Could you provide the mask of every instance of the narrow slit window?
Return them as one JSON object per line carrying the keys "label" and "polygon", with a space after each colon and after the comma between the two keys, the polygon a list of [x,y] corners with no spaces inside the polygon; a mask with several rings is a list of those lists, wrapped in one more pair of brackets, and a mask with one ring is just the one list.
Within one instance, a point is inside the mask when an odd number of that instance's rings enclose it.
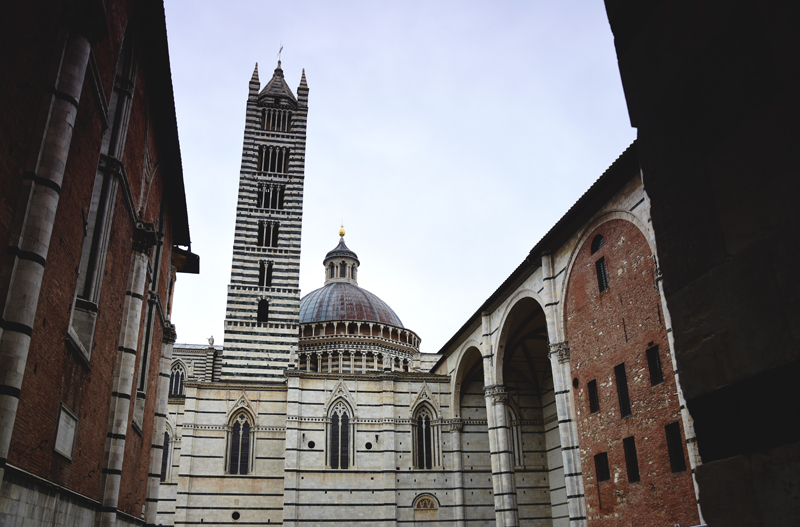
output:
{"label": "narrow slit window", "polygon": [[164,434],[164,439],[162,451],[162,459],[161,468],[160,481],[166,481],[168,469],[169,453],[169,442],[170,438],[169,433],[165,431]]}
{"label": "narrow slit window", "polygon": [[627,383],[627,377],[624,362],[614,367],[620,411],[620,416],[623,418],[630,416],[632,414]]}
{"label": "narrow slit window", "polygon": [[673,472],[681,472],[686,470],[686,465],[684,455],[682,436],[679,422],[675,422],[665,426],[665,431],[671,470]]}
{"label": "narrow slit window", "polygon": [[594,456],[595,469],[597,481],[600,482],[610,480],[610,471],[608,457],[607,453],[603,452],[598,454]]}
{"label": "narrow slit window", "polygon": [[590,407],[590,413],[595,413],[599,412],[599,399],[596,380],[592,380],[587,383],[587,387],[588,391]]}
{"label": "narrow slit window", "polygon": [[631,483],[640,481],[640,477],[635,440],[634,436],[631,436],[623,439],[623,445],[625,456],[628,480]]}
{"label": "narrow slit window", "polygon": [[265,286],[267,287],[271,287],[272,285],[273,271],[273,262],[271,261],[267,263],[266,269]]}
{"label": "narrow slit window", "polygon": [[647,350],[646,354],[648,363],[651,385],[654,386],[662,383],[664,379],[658,346],[653,346]]}
{"label": "narrow slit window", "polygon": [[274,248],[278,246],[279,227],[280,226],[276,223],[272,225],[272,231],[271,242],[269,246]]}
{"label": "narrow slit window", "polygon": [[609,289],[609,283],[607,274],[606,265],[604,257],[602,257],[596,261],[596,271],[599,290],[601,293]]}

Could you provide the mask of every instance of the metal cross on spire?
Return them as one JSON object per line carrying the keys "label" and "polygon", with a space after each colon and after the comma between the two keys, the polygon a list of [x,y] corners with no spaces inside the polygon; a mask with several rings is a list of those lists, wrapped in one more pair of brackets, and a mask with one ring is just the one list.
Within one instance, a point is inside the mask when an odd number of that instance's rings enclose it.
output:
{"label": "metal cross on spire", "polygon": [[281,55],[283,48],[282,42],[281,42],[278,54],[277,53],[278,61],[282,60],[281,59]]}

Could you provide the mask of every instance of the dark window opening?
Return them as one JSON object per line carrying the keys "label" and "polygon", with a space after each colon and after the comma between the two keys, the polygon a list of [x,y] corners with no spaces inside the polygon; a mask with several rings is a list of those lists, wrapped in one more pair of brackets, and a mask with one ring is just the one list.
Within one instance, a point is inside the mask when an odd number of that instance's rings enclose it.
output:
{"label": "dark window opening", "polygon": [[625,456],[628,480],[630,482],[636,482],[640,481],[640,477],[635,440],[633,436],[623,439],[623,445]]}
{"label": "dark window opening", "polygon": [[680,472],[686,470],[686,465],[684,455],[682,436],[679,422],[675,422],[665,426],[665,431],[671,469],[672,472]]}
{"label": "dark window opening", "polygon": [[604,258],[603,257],[596,261],[596,271],[598,283],[599,291],[601,292],[606,291],[609,287],[609,283],[607,274],[606,265]]}
{"label": "dark window opening", "polygon": [[658,346],[653,346],[646,351],[651,383],[652,386],[662,383],[664,379]]}
{"label": "dark window opening", "polygon": [[346,266],[345,262],[341,262],[340,265],[339,273],[340,277],[346,278],[347,276]]}
{"label": "dark window opening", "polygon": [[630,416],[632,414],[629,396],[625,366],[626,364],[622,363],[614,367],[617,388],[620,411],[620,415],[622,418]]}
{"label": "dark window opening", "polygon": [[164,439],[162,453],[162,459],[161,468],[160,481],[166,481],[168,468],[169,448],[169,441],[170,437],[168,432],[165,431],[164,435]]}
{"label": "dark window opening", "polygon": [[350,444],[349,437],[350,426],[349,425],[349,416],[345,407],[344,403],[340,402],[334,406],[331,416],[330,435],[330,467],[333,469],[348,469],[350,460],[349,449]]}
{"label": "dark window opening", "polygon": [[587,383],[590,407],[590,413],[594,413],[599,412],[599,398],[597,388],[597,380],[592,380]]}
{"label": "dark window opening", "polygon": [[271,287],[272,283],[273,267],[273,262],[271,261],[267,262],[263,261],[259,261],[259,275],[258,282],[260,287]]}
{"label": "dark window opening", "polygon": [[608,457],[607,453],[603,452],[594,456],[595,469],[597,480],[598,482],[610,480],[610,471]]}
{"label": "dark window opening", "polygon": [[599,250],[605,245],[605,241],[603,236],[599,234],[594,237],[594,238],[591,245],[591,253],[593,254],[597,252]]}
{"label": "dark window opening", "polygon": [[277,224],[273,224],[272,227],[271,247],[277,247],[278,245],[279,225]]}
{"label": "dark window opening", "polygon": [[268,322],[269,314],[269,301],[265,299],[261,299],[258,304],[257,315],[257,322],[264,323]]}

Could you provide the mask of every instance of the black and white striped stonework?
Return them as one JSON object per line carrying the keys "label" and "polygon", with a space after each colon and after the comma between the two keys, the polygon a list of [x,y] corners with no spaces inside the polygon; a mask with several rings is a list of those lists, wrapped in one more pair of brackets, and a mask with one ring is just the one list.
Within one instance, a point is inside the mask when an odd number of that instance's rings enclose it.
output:
{"label": "black and white striped stonework", "polygon": [[[227,302],[224,346],[220,381],[263,381],[282,379],[292,349],[298,346],[299,316],[299,273],[308,90],[304,73],[295,97],[285,84],[280,64],[261,93],[256,69],[250,83],[239,185],[231,275]],[[269,266],[269,284],[261,269]]]}

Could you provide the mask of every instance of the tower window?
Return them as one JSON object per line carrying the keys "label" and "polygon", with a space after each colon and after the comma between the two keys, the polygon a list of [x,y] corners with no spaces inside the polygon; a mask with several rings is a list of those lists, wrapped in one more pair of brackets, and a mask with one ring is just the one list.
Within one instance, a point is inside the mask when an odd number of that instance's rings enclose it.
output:
{"label": "tower window", "polygon": [[279,223],[277,222],[260,221],[258,224],[257,239],[257,245],[263,247],[277,247],[278,243],[279,229]]}
{"label": "tower window", "polygon": [[346,278],[347,276],[347,267],[345,262],[344,261],[340,263],[340,267],[339,272],[340,277]]}
{"label": "tower window", "polygon": [[609,283],[607,274],[606,265],[604,257],[602,257],[596,261],[596,271],[599,290],[601,292],[606,291],[609,287]]}
{"label": "tower window", "polygon": [[599,412],[599,400],[597,388],[597,380],[592,380],[587,383],[587,387],[588,391],[590,407],[590,412],[593,413]]}
{"label": "tower window", "polygon": [[594,238],[591,244],[591,254],[593,254],[600,250],[605,244],[604,237],[598,233]]}
{"label": "tower window", "polygon": [[596,454],[594,458],[596,477],[598,482],[610,480],[610,471],[608,457],[607,452]]}
{"label": "tower window", "polygon": [[416,420],[416,428],[415,432],[416,436],[415,447],[415,467],[418,469],[431,469],[434,464],[434,459],[433,449],[435,442],[435,435],[431,423],[433,413],[427,406],[423,406],[417,413]]}
{"label": "tower window", "polygon": [[228,472],[231,474],[239,474],[244,475],[248,474],[249,468],[251,436],[251,425],[249,415],[241,411],[233,420],[230,434],[228,464]]}
{"label": "tower window", "polygon": [[258,281],[260,287],[269,287],[272,285],[273,261],[263,261],[263,260],[259,262],[259,283]]}
{"label": "tower window", "polygon": [[633,436],[622,439],[625,456],[628,480],[631,483],[640,481],[640,477],[635,440]]}
{"label": "tower window", "polygon": [[663,373],[658,346],[653,346],[647,350],[646,354],[648,363],[651,385],[654,386],[664,382]]}
{"label": "tower window", "polygon": [[257,315],[257,322],[264,323],[268,322],[269,314],[269,301],[266,299],[261,299],[258,304]]}
{"label": "tower window", "polygon": [[671,469],[672,472],[681,472],[686,470],[686,465],[684,455],[680,426],[679,422],[675,422],[665,426],[666,439]]}
{"label": "tower window", "polygon": [[632,414],[628,390],[626,371],[624,362],[614,367],[620,411],[620,415],[622,418],[630,416]]}

